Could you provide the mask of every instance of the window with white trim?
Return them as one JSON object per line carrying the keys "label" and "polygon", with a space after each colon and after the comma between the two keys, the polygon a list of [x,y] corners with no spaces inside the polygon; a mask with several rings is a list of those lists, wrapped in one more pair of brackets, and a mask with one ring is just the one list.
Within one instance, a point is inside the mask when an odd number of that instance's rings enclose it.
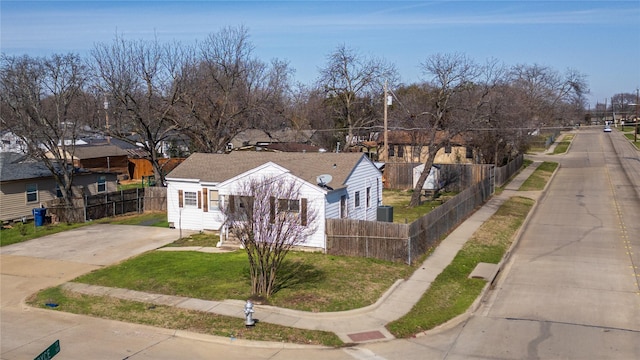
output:
{"label": "window with white trim", "polygon": [[354,196],[355,208],[360,207],[360,191],[356,191]]}
{"label": "window with white trim", "polygon": [[220,207],[220,199],[219,195],[218,190],[214,190],[210,189],[209,192],[209,209],[212,210],[219,209]]}
{"label": "window with white trim", "polygon": [[97,177],[97,192],[99,193],[106,192],[107,188],[106,183],[106,176],[102,175]]}
{"label": "window with white trim", "polygon": [[184,205],[186,206],[193,207],[197,207],[197,192],[184,191]]}
{"label": "window with white trim", "polygon": [[27,184],[26,187],[26,201],[27,203],[31,203],[38,202],[38,185],[34,183],[35,184]]}

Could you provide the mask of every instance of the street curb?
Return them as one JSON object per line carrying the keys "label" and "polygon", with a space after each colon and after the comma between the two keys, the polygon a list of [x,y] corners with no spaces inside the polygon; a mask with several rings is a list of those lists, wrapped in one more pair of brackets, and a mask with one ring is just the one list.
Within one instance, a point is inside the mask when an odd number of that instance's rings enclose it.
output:
{"label": "street curb", "polygon": [[307,349],[305,350],[314,349],[333,349],[333,347],[318,345],[306,345],[283,342],[263,341],[239,339],[231,337],[225,337],[198,333],[181,330],[175,330],[173,337],[180,338],[224,345],[229,345],[243,347],[278,349]]}
{"label": "street curb", "polygon": [[[343,318],[373,311],[381,306],[393,293],[405,280],[403,279],[397,279],[376,302],[370,305],[356,309],[334,312],[318,312],[318,313],[296,310],[265,305],[254,305],[256,310],[261,309],[277,314],[287,314],[303,318],[322,318],[326,319],[337,318]],[[230,302],[231,301],[244,304],[243,300],[226,300]]]}

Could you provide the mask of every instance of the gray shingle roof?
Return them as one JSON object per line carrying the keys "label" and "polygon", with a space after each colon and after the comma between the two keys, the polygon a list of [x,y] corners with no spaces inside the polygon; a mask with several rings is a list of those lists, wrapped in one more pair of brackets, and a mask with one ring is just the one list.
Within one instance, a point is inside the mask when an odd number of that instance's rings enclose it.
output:
{"label": "gray shingle roof", "polygon": [[51,171],[41,161],[25,160],[25,155],[18,155],[7,153],[3,153],[0,157],[0,181],[10,181],[41,178],[52,176]]}
{"label": "gray shingle roof", "polygon": [[328,173],[333,179],[329,185],[335,188],[343,186],[351,172],[364,155],[360,153],[293,153],[271,152],[245,152],[238,151],[225,154],[194,153],[166,176],[170,179],[195,179],[205,182],[222,182],[266,163],[272,162],[290,170],[292,174],[315,185],[317,176]]}

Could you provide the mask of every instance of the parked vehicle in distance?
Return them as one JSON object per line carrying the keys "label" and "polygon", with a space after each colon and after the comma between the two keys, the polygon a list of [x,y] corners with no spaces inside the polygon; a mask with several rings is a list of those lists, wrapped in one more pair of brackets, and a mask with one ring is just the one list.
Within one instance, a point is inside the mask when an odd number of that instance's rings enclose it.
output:
{"label": "parked vehicle in distance", "polygon": [[608,126],[607,125],[604,129],[604,132],[610,132],[613,130]]}

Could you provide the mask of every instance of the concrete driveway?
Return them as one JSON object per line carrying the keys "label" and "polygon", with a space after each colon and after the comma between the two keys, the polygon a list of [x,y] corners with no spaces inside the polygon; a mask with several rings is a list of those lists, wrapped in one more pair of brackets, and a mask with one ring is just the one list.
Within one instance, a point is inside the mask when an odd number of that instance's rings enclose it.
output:
{"label": "concrete driveway", "polygon": [[160,247],[176,240],[179,236],[179,230],[155,227],[124,225],[96,224],[39,238],[25,242],[2,247],[0,251],[1,255],[24,256],[43,259],[69,261],[91,265],[106,266]]}
{"label": "concrete driveway", "polygon": [[[97,335],[96,329],[104,328],[105,321],[102,326],[95,326],[100,320],[74,315],[36,309],[24,305],[24,299],[42,289],[60,284],[95,269],[121,261],[172,242],[179,238],[179,231],[174,229],[124,225],[97,224],[0,248],[0,298],[1,302],[0,359],[32,359],[58,338],[64,338],[61,344],[68,354],[70,342],[75,344],[77,350],[90,351],[96,344],[81,346],[83,338],[88,340]],[[94,358],[88,352],[86,358]]]}

